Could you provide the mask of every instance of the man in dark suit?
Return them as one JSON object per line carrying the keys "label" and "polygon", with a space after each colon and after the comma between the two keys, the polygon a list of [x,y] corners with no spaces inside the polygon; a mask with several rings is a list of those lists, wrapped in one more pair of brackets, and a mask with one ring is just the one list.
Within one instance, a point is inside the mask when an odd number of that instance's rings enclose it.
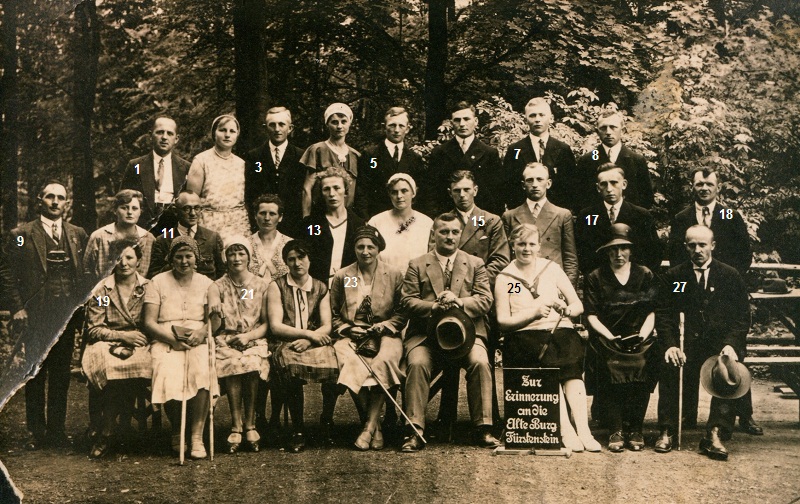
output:
{"label": "man in dark suit", "polygon": [[254,211],[250,204],[263,194],[277,194],[284,203],[284,218],[278,226],[280,232],[290,236],[294,236],[302,218],[302,193],[307,169],[299,162],[305,150],[289,143],[288,138],[293,130],[291,111],[283,107],[273,107],[268,110],[265,118],[267,129],[268,141],[261,146],[248,152],[245,158],[246,163],[245,174],[245,200],[252,231],[257,230]]}
{"label": "man in dark suit", "polygon": [[[36,449],[46,444],[62,447],[69,442],[65,432],[67,397],[70,380],[70,366],[75,334],[81,324],[80,317],[72,317],[76,307],[82,303],[90,288],[85,283],[81,261],[88,242],[87,233],[81,228],[64,221],[63,216],[70,202],[65,186],[58,182],[50,182],[37,195],[40,217],[11,231],[5,252],[10,266],[11,281],[4,286],[11,303],[12,321],[15,331],[22,332],[13,349],[14,361],[24,363],[26,377],[36,374],[25,386],[27,428],[32,434],[25,448]],[[62,329],[67,324],[60,337],[57,336]]]}
{"label": "man in dark suit", "polygon": [[549,104],[541,97],[530,99],[525,108],[525,114],[529,129],[529,135],[510,145],[506,151],[503,167],[506,186],[503,190],[505,195],[504,201],[508,209],[515,208],[524,203],[526,196],[519,183],[525,168],[529,163],[538,162],[548,167],[552,184],[548,198],[554,205],[569,209],[575,213],[585,204],[574,197],[574,188],[577,181],[575,157],[570,147],[565,143],[552,137],[549,132],[553,117]]}
{"label": "man in dark suit", "polygon": [[147,275],[149,279],[160,273],[171,270],[172,266],[168,261],[169,251],[173,238],[184,235],[190,236],[196,241],[200,254],[196,264],[196,271],[214,280],[219,279],[226,271],[222,256],[223,252],[223,243],[220,235],[216,232],[198,225],[201,211],[201,201],[198,195],[190,191],[184,190],[179,195],[175,203],[178,219],[178,225],[169,229],[157,238],[152,250],[150,265]]}
{"label": "man in dark suit", "polygon": [[[750,320],[747,290],[743,279],[735,269],[712,258],[715,249],[714,234],[708,227],[696,225],[686,230],[685,241],[690,260],[673,267],[667,273],[664,279],[661,305],[656,312],[656,328],[667,365],[663,365],[659,386],[658,414],[661,433],[655,445],[655,451],[665,453],[672,449],[672,435],[676,432],[678,419],[678,398],[679,366],[684,366],[683,404],[685,413],[697,410],[700,370],[703,363],[708,357],[722,354],[740,362],[744,357]],[[726,459],[728,454],[721,441],[732,434],[737,407],[736,403],[750,400],[750,391],[745,396],[734,400],[712,397],[706,435],[700,445],[701,452],[714,459]],[[679,346],[679,313],[685,314],[684,332],[685,336],[684,351]]]}
{"label": "man in dark suit", "polygon": [[624,193],[625,199],[632,204],[648,209],[652,207],[654,200],[654,194],[651,180],[645,157],[624,145],[621,141],[624,130],[624,117],[619,111],[609,111],[602,113],[595,128],[602,143],[579,158],[577,165],[577,173],[580,178],[580,188],[575,196],[582,203],[587,206],[591,202],[598,202],[598,196],[594,187],[597,169],[601,165],[607,163],[613,163],[623,169],[627,183],[627,187]]}
{"label": "man in dark suit", "polygon": [[475,133],[478,123],[476,108],[468,102],[460,102],[452,108],[451,123],[455,137],[434,148],[428,160],[428,176],[420,179],[425,181],[417,185],[424,188],[427,184],[430,189],[426,202],[422,206],[433,215],[448,211],[453,206],[449,194],[449,182],[451,174],[458,170],[467,170],[474,173],[476,184],[483,189],[475,202],[478,206],[499,216],[504,210],[502,198],[503,190],[502,165],[497,150],[476,138]]}
{"label": "man in dark suit", "polygon": [[144,196],[140,218],[138,224],[157,235],[165,228],[174,227],[177,219],[168,209],[184,185],[191,164],[172,152],[179,139],[177,124],[172,118],[165,116],[158,116],[154,121],[151,135],[153,151],[146,155],[130,160],[125,169],[120,189],[131,189],[141,192]]}
{"label": "man in dark suit", "polygon": [[[359,176],[353,206],[354,212],[366,221],[379,213],[391,209],[392,205],[388,195],[386,185],[390,177],[397,173],[407,173],[417,180],[423,180],[423,160],[418,154],[411,150],[404,140],[411,128],[408,111],[401,107],[392,107],[385,113],[385,140],[379,144],[370,146],[363,150],[359,162],[358,172]],[[420,188],[421,192],[416,199],[419,204],[415,204],[415,209],[423,211],[426,188]]]}
{"label": "man in dark suit", "polygon": [[[677,265],[689,260],[689,254],[686,249],[682,238],[689,227],[700,224],[710,227],[714,234],[715,239],[714,258],[733,267],[744,277],[748,270],[752,261],[752,255],[749,236],[746,225],[740,213],[734,209],[722,205],[717,201],[719,189],[719,176],[717,172],[703,168],[692,172],[692,187],[694,203],[677,214],[672,222],[669,244],[669,259],[671,265]],[[740,427],[746,432],[752,435],[763,435],[763,428],[753,420],[753,409],[751,396],[747,395],[743,400],[737,402],[737,413],[740,417]],[[687,412],[689,417],[696,417],[696,412]]]}
{"label": "man in dark suit", "polygon": [[[430,380],[443,365],[445,357],[428,342],[427,328],[430,317],[453,306],[461,307],[474,323],[477,338],[469,353],[455,362],[467,372],[467,393],[476,444],[486,447],[499,447],[499,442],[492,434],[492,408],[491,367],[487,350],[487,332],[485,317],[491,307],[493,299],[484,262],[458,249],[458,244],[463,227],[457,216],[451,213],[438,216],[434,222],[435,247],[433,251],[410,261],[402,289],[402,311],[410,320],[404,347],[407,366],[407,376],[404,392],[407,415],[421,433],[425,426],[425,410],[429,399]],[[402,447],[403,452],[415,452],[425,447],[421,438],[411,432],[406,438]]]}
{"label": "man in dark suit", "polygon": [[578,263],[572,214],[569,210],[556,206],[548,200],[547,194],[552,184],[547,166],[536,162],[528,164],[522,174],[521,184],[526,194],[526,200],[519,206],[504,213],[502,217],[506,236],[510,236],[512,229],[521,224],[533,224],[539,229],[540,239],[540,247],[539,256],[553,261],[559,265],[569,278],[573,285],[577,285],[578,273]]}
{"label": "man in dark suit", "polygon": [[597,179],[597,189],[604,201],[586,208],[579,213],[576,223],[576,238],[580,271],[586,276],[602,264],[605,257],[597,254],[596,250],[611,239],[611,223],[624,223],[631,227],[631,237],[635,247],[633,261],[656,272],[661,262],[661,247],[653,218],[649,211],[628,202],[623,196],[623,191],[627,185],[624,172],[621,168],[611,163],[606,163],[598,168]]}

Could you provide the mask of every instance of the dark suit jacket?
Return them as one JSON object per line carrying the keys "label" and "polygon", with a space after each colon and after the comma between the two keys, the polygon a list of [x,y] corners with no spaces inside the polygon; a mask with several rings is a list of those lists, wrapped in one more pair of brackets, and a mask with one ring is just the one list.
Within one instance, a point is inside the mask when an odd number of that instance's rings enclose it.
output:
{"label": "dark suit jacket", "polygon": [[[409,319],[409,326],[404,344],[406,354],[411,350],[425,341],[427,337],[427,327],[433,305],[436,299],[444,290],[444,277],[441,266],[433,251],[411,260],[403,282],[402,293],[402,311]],[[450,289],[463,303],[463,310],[474,322],[477,336],[487,341],[487,327],[485,319],[492,305],[493,299],[486,270],[482,260],[458,249],[454,260]]]}
{"label": "dark suit jacket", "polygon": [[[627,187],[624,193],[625,199],[631,203],[650,210],[654,202],[654,193],[646,159],[623,144],[615,164],[623,169],[627,183]],[[578,176],[581,181],[577,196],[580,201],[586,206],[603,201],[596,187],[596,171],[599,166],[610,161],[602,144],[595,147],[598,152],[598,159],[594,161],[592,150],[579,158],[577,165]]]}
{"label": "dark suit jacket", "polygon": [[[749,236],[745,222],[739,212],[733,210],[731,219],[721,219],[720,210],[728,210],[728,208],[717,204],[711,219],[711,226],[716,244],[713,254],[714,258],[733,267],[743,275],[747,272],[752,261],[752,256]],[[677,265],[690,259],[684,245],[686,229],[698,223],[696,217],[694,203],[677,214],[672,222],[669,243],[669,260],[671,265]]]}
{"label": "dark suit jacket", "polygon": [[288,143],[278,170],[276,170],[272,155],[267,141],[261,146],[248,152],[245,157],[245,180],[244,197],[252,232],[257,230],[252,204],[262,194],[276,194],[281,198],[284,205],[284,213],[282,221],[277,227],[280,232],[289,236],[293,236],[302,218],[302,198],[303,186],[306,174],[306,167],[299,162],[305,150]]}
{"label": "dark suit jacket", "polygon": [[[553,184],[547,192],[548,200],[557,206],[569,209],[575,213],[586,204],[574,198],[574,189],[577,179],[575,158],[570,146],[550,135],[546,144],[542,162],[548,167]],[[522,185],[522,174],[526,165],[537,160],[529,135],[510,145],[506,151],[503,166],[505,177],[505,186],[501,194],[505,195],[504,201],[508,209],[513,209],[524,203],[526,197]]]}
{"label": "dark suit jacket", "polygon": [[[721,351],[725,345],[730,345],[735,349],[740,359],[745,358],[746,338],[750,323],[750,311],[746,286],[742,278],[735,269],[714,259],[710,264],[705,291],[697,282],[693,263],[687,261],[670,269],[663,278],[660,306],[656,312],[656,330],[664,352],[671,347],[679,347],[679,312],[685,312],[685,349],[688,355],[712,355]],[[682,282],[686,283],[680,293]]]}
{"label": "dark suit jacket", "polygon": [[[611,240],[611,224],[603,202],[584,209],[580,212],[576,221],[576,239],[580,271],[587,275],[601,265],[608,262],[606,255],[596,253],[597,249]],[[648,210],[631,204],[624,199],[615,222],[626,224],[632,228],[631,240],[634,244],[632,248],[632,261],[645,266],[655,273],[658,269],[661,261],[661,246],[657,233],[654,219]],[[594,219],[594,215],[598,216],[595,223]]]}
{"label": "dark suit jacket", "polygon": [[534,224],[539,229],[540,237],[540,247],[539,256],[553,261],[559,265],[566,274],[573,285],[577,285],[578,273],[578,262],[572,214],[569,210],[555,206],[548,199],[547,203],[540,209],[538,219],[534,218],[526,202],[514,209],[506,211],[502,218],[504,223],[506,235],[510,236],[512,229],[521,224]]}
{"label": "dark suit jacket", "polygon": [[[155,208],[155,181],[153,153],[149,153],[143,156],[130,160],[125,168],[120,190],[125,189],[132,189],[142,192],[144,199],[141,215],[138,224],[148,230],[153,229],[155,235],[161,232],[162,227],[170,228],[177,225],[177,216],[172,212],[165,211],[163,217],[158,215]],[[176,198],[183,187],[190,167],[190,162],[182,159],[173,151],[172,156],[172,169],[173,191],[174,198]],[[138,173],[135,165],[139,165]]]}
{"label": "dark suit jacket", "polygon": [[[197,259],[197,272],[202,274],[214,280],[219,279],[226,271],[226,267],[223,261],[223,243],[220,235],[216,232],[204,227],[198,226],[194,237],[199,249],[201,257]],[[146,277],[151,278],[160,273],[171,270],[172,266],[168,261],[169,249],[173,238],[158,237],[153,245],[150,265]],[[180,236],[177,225],[174,229],[174,236]]]}
{"label": "dark suit jacket", "polygon": [[[375,323],[386,321],[390,324],[396,336],[400,336],[407,323],[407,319],[400,311],[401,291],[403,276],[399,270],[393,268],[383,261],[379,261],[373,278],[371,296],[371,307]],[[358,289],[344,287],[344,277],[354,277],[358,275],[358,266],[356,262],[339,270],[335,275],[330,288],[333,331],[337,334],[354,325],[355,318],[359,305],[357,301]]]}
{"label": "dark suit jacket", "polygon": [[[331,257],[334,243],[328,220],[322,212],[314,212],[302,220],[301,227],[302,233],[297,235],[310,244],[311,248],[309,275],[323,282],[327,287],[331,263]],[[355,247],[355,231],[366,223],[348,208],[344,247],[342,259],[342,268],[356,262]],[[308,226],[315,226],[320,225],[320,235],[309,235]]]}
{"label": "dark suit jacket", "polygon": [[[5,250],[8,263],[11,281],[3,286],[10,302],[9,307],[12,314],[24,308],[29,312],[41,312],[48,309],[48,292],[43,287],[47,279],[46,244],[47,234],[38,218],[11,231]],[[88,236],[84,229],[62,220],[63,228],[69,247],[68,253],[78,276],[73,293],[76,308],[93,287],[86,284],[86,279],[83,273],[82,258],[87,247]],[[22,246],[18,246],[17,237],[22,237],[24,241]]]}
{"label": "dark suit jacket", "polygon": [[424,166],[422,158],[409,148],[409,144],[405,142],[399,162],[395,163],[392,153],[387,150],[385,142],[381,141],[379,144],[370,146],[363,150],[359,162],[358,172],[359,177],[354,200],[353,209],[361,218],[367,220],[381,212],[392,209],[392,205],[386,188],[386,184],[391,176],[397,173],[408,173],[418,185],[414,206],[416,210],[425,212],[419,208],[417,203],[423,204],[425,188],[419,186],[424,178]]}
{"label": "dark suit jacket", "polygon": [[489,146],[476,138],[470,146],[467,152],[463,153],[456,139],[452,138],[433,149],[428,161],[428,175],[423,182],[417,181],[418,185],[430,187],[429,202],[424,206],[430,209],[432,216],[448,211],[453,207],[453,201],[449,194],[449,177],[456,170],[469,170],[474,174],[476,183],[479,189],[475,204],[499,216],[504,210],[502,196],[504,190],[502,172],[502,165],[497,150]]}
{"label": "dark suit jacket", "polygon": [[[490,286],[493,290],[496,275],[510,263],[510,250],[506,234],[499,216],[483,210],[474,205],[470,218],[463,230],[459,242],[459,249],[475,257],[479,258],[484,262],[489,279]],[[456,210],[451,211],[460,219],[462,215]],[[482,217],[484,225],[479,225]],[[429,249],[434,249],[431,242]],[[475,216],[475,222],[471,218]]]}

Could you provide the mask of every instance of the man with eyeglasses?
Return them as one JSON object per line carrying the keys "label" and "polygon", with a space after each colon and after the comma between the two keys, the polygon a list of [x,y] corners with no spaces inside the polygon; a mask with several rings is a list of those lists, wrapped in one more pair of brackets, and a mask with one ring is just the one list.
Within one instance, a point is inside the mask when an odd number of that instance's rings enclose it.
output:
{"label": "man with eyeglasses", "polygon": [[221,277],[225,272],[225,265],[222,258],[223,244],[220,236],[217,232],[198,225],[201,213],[200,196],[190,191],[184,190],[179,195],[176,201],[176,207],[178,218],[178,224],[170,228],[164,228],[153,246],[150,265],[147,277],[151,278],[160,273],[171,269],[171,265],[168,259],[168,253],[172,240],[178,236],[185,235],[192,237],[196,242],[201,255],[197,260],[197,272],[215,280]]}

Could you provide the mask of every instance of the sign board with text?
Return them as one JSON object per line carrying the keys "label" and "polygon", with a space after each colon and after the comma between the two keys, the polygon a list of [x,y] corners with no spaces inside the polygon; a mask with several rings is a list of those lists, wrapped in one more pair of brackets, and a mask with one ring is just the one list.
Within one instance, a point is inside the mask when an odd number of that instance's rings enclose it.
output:
{"label": "sign board with text", "polygon": [[505,427],[503,441],[505,449],[534,449],[557,450],[561,447],[560,428],[560,402],[558,368],[503,368]]}

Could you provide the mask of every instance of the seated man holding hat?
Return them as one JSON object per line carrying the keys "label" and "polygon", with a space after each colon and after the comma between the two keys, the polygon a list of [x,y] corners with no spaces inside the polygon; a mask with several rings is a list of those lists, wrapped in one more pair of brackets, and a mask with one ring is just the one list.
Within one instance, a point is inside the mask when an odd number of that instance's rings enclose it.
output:
{"label": "seated man holding hat", "polygon": [[458,249],[463,223],[454,214],[442,214],[434,220],[433,232],[435,243],[434,250],[409,262],[402,289],[402,310],[410,321],[404,347],[407,366],[407,378],[404,391],[407,415],[414,424],[402,447],[402,452],[415,452],[425,447],[421,435],[425,426],[425,410],[428,402],[431,380],[441,368],[447,358],[467,371],[467,392],[471,419],[475,428],[475,440],[478,445],[492,448],[500,445],[492,433],[492,403],[491,372],[486,340],[487,336],[485,318],[493,303],[488,276],[483,261]]}
{"label": "seated man holding hat", "polygon": [[[749,330],[750,314],[746,285],[737,270],[712,258],[715,243],[713,230],[703,225],[694,225],[686,230],[685,245],[691,260],[672,268],[666,273],[661,305],[656,312],[656,330],[665,352],[659,386],[658,418],[662,432],[655,445],[655,452],[666,453],[672,449],[672,435],[677,432],[679,403],[679,369],[683,365],[683,411],[696,411],[700,381],[712,397],[705,438],[701,440],[700,451],[713,459],[726,460],[729,454],[721,441],[731,438],[738,402],[750,400],[749,374],[740,361],[745,357],[746,337]],[[680,313],[685,316],[683,351],[680,340]]]}

